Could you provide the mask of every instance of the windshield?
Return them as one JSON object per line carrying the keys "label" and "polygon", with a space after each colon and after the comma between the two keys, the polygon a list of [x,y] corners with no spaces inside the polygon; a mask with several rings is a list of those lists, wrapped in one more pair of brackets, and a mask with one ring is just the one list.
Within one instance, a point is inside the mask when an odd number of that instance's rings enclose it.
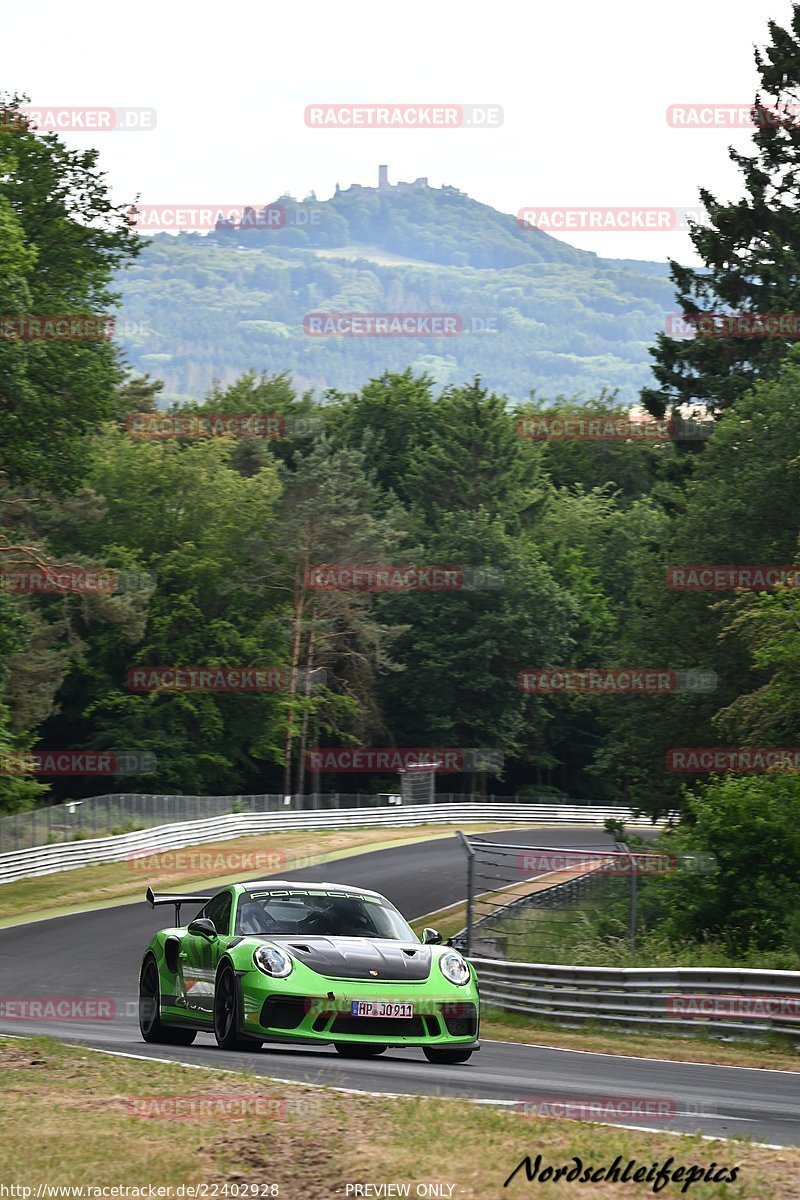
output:
{"label": "windshield", "polygon": [[235,933],[239,935],[255,934],[269,936],[346,936],[379,938],[417,942],[418,938],[398,912],[384,901],[361,896],[323,892],[262,892],[246,894],[240,897],[236,918]]}

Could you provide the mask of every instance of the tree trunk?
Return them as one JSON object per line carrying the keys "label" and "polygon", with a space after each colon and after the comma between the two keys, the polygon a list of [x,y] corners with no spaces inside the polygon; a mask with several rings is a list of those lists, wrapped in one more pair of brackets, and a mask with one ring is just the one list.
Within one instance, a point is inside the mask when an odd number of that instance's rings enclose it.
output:
{"label": "tree trunk", "polygon": [[297,688],[298,665],[300,654],[304,605],[304,594],[302,586],[302,577],[297,573],[295,579],[294,612],[293,616],[294,628],[289,684],[289,697],[286,722],[284,782],[284,795],[290,795],[292,768],[292,758],[294,738],[294,719]]}
{"label": "tree trunk", "polygon": [[[307,744],[307,737],[309,718],[308,706],[305,705],[303,714],[300,738],[297,774],[297,791],[302,797],[305,793],[305,756]],[[305,670],[306,671],[304,693],[306,699],[311,694],[311,674],[313,667],[313,661],[315,645],[315,632],[314,621],[316,613],[315,607],[313,607],[311,617],[311,628],[309,636]]]}

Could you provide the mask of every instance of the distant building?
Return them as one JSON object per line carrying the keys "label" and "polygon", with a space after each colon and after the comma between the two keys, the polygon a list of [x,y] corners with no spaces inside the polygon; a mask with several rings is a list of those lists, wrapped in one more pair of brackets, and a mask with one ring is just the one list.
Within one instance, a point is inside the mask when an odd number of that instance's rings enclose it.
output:
{"label": "distant building", "polygon": [[[411,191],[430,187],[427,177],[420,177],[413,181],[393,184],[388,181],[388,165],[382,163],[378,168],[378,182],[376,187],[354,183],[348,189],[342,189],[337,181],[335,188],[335,196],[345,194],[350,191],[365,191],[385,194]],[[236,233],[239,228],[250,228],[260,224],[271,225],[267,218],[259,218],[254,208],[245,208],[240,223],[218,216],[215,225],[215,233],[220,234],[231,235]],[[439,191],[457,195],[466,195],[459,188],[443,184]],[[316,199],[315,192],[310,192],[307,200]],[[292,200],[290,196],[285,196],[280,199]],[[263,213],[269,212],[266,208],[259,211]]]}
{"label": "distant building", "polygon": [[427,177],[420,177],[412,182],[399,182],[393,185],[388,181],[388,166],[380,164],[379,168],[378,191],[382,193],[394,191],[406,191],[418,188],[426,188],[429,186]]}
{"label": "distant building", "polygon": [[378,166],[378,184],[376,188],[359,184],[353,184],[347,189],[341,189],[337,182],[334,194],[338,195],[345,191],[355,190],[360,191],[377,191],[381,194],[405,191],[429,187],[428,177],[420,177],[412,182],[399,182],[395,184],[390,183],[388,177],[388,165],[383,164]]}

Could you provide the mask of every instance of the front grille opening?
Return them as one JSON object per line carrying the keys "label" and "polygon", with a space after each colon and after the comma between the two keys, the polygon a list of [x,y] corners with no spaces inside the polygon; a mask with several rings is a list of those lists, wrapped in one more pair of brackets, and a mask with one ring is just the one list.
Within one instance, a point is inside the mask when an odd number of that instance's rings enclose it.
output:
{"label": "front grille opening", "polygon": [[263,1027],[286,1030],[297,1028],[302,1022],[306,1014],[307,1007],[305,999],[300,997],[272,996],[267,999],[262,1008],[260,1019],[260,1023]]}
{"label": "front grille opening", "polygon": [[448,1033],[452,1036],[464,1037],[468,1036],[477,1037],[477,1013],[476,1006],[471,1003],[460,1003],[451,1005],[442,1005],[442,1014]]}
{"label": "front grille opening", "polygon": [[418,1016],[411,1018],[355,1017],[341,1015],[336,1017],[331,1029],[332,1034],[341,1034],[389,1037],[420,1037],[425,1035],[422,1018]]}

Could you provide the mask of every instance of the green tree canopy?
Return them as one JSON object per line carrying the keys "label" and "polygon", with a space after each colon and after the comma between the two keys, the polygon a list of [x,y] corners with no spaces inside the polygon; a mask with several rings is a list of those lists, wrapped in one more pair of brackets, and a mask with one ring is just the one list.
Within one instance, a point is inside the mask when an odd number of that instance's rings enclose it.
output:
{"label": "green tree canopy", "polygon": [[[694,269],[671,261],[671,276],[677,290],[677,309],[688,314],[750,313],[791,315],[800,312],[800,173],[800,5],[794,4],[788,29],[769,21],[770,42],[755,54],[761,84],[753,106],[755,125],[752,155],[731,148],[728,155],[741,172],[745,193],[740,200],[724,204],[704,187],[699,193],[706,212],[705,224],[693,224],[690,236],[704,266]],[[679,405],[699,405],[715,413],[736,404],[757,380],[775,378],[798,332],[779,336],[707,336],[673,337],[660,333],[653,353],[657,386],[644,388],[641,396],[647,409],[657,417]]]}
{"label": "green tree canopy", "polygon": [[[19,115],[20,97],[0,99],[0,274],[1,318],[76,316],[110,318],[118,297],[111,287],[116,269],[135,255],[141,243],[130,228],[124,207],[112,205],[104,178],[97,167],[97,151],[68,151],[55,134],[36,135]],[[0,469],[13,486],[31,484],[54,491],[67,492],[80,478],[86,434],[112,413],[114,386],[120,376],[115,347],[111,341],[0,337]]]}

